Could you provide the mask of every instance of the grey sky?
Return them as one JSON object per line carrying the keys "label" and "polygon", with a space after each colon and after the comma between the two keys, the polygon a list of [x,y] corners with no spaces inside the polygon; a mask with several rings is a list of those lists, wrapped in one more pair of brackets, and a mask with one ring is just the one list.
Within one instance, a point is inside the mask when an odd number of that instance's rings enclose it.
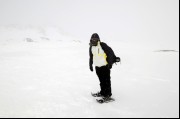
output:
{"label": "grey sky", "polygon": [[55,25],[59,26],[66,31],[70,33],[86,40],[89,40],[90,35],[95,32],[99,33],[102,39],[111,40],[117,40],[133,42],[153,43],[154,44],[157,42],[168,45],[173,45],[178,47],[179,39],[179,1],[177,0],[0,0],[0,25],[16,24],[25,25]]}

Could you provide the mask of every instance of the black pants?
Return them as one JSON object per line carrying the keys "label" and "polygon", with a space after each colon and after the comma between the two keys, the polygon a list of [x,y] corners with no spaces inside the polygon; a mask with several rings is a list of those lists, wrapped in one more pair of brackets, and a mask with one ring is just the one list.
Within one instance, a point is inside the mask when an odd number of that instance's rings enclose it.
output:
{"label": "black pants", "polygon": [[111,80],[110,73],[110,68],[109,70],[108,66],[104,66],[100,67],[96,67],[96,73],[98,77],[99,78],[101,91],[100,90],[101,95],[106,96],[104,97],[111,96],[112,95],[111,90],[111,83],[110,78]]}

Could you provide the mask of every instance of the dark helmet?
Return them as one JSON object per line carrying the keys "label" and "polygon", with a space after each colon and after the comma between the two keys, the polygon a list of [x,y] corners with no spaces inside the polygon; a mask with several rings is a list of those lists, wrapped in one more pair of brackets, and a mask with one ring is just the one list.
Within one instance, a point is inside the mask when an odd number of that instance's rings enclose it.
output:
{"label": "dark helmet", "polygon": [[98,34],[97,33],[93,33],[95,34],[92,34],[90,41],[90,45],[93,46],[97,46],[98,41],[100,41],[100,38]]}

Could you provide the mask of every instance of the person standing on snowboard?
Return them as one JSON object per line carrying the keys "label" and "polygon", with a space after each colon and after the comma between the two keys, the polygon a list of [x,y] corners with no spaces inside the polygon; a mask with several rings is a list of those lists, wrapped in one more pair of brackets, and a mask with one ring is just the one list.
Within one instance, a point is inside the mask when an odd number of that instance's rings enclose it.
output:
{"label": "person standing on snowboard", "polygon": [[89,67],[92,72],[93,72],[93,64],[95,65],[96,73],[99,79],[100,83],[100,92],[99,92],[92,94],[95,97],[99,97],[110,98],[112,96],[111,87],[111,75],[110,77],[111,70],[113,63],[121,61],[120,60],[120,58],[115,56],[114,52],[113,51],[107,44],[100,41],[100,38],[98,34],[97,33],[93,33],[90,40],[89,57],[90,55],[89,62]]}

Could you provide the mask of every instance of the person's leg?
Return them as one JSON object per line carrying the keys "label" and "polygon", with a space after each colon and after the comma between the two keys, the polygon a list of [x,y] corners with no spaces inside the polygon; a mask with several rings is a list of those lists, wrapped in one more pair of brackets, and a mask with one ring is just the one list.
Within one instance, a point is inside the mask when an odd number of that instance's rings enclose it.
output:
{"label": "person's leg", "polygon": [[105,68],[101,67],[96,67],[96,73],[99,79],[100,83],[100,93],[103,97],[105,94],[105,88],[104,75],[103,69]]}
{"label": "person's leg", "polygon": [[105,84],[104,82],[105,88],[105,97],[110,97],[112,95],[111,88],[111,82],[110,78],[111,80],[110,73],[111,73],[110,69],[106,66],[104,69],[104,80]]}

